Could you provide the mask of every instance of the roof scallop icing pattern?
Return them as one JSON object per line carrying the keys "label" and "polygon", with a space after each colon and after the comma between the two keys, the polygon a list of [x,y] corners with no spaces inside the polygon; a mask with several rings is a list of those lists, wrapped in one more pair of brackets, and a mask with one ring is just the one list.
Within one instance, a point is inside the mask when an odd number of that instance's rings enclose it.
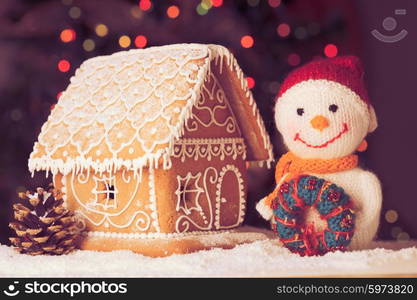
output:
{"label": "roof scallop icing pattern", "polygon": [[192,107],[198,99],[204,81],[210,70],[210,62],[214,61],[216,65],[226,63],[229,68],[235,72],[240,81],[262,133],[264,146],[270,156],[264,160],[272,161],[272,152],[269,139],[242,72],[232,54],[224,47],[215,45],[179,44],[119,52],[112,55],[93,58],[84,62],[71,79],[68,87],[62,94],[43,127],[29,159],[29,168],[31,172],[42,170],[66,174],[92,168],[96,172],[115,171],[123,167],[133,171],[141,170],[144,166],[157,167],[161,160],[164,168],[169,168],[174,142],[183,134],[185,121],[191,114]]}

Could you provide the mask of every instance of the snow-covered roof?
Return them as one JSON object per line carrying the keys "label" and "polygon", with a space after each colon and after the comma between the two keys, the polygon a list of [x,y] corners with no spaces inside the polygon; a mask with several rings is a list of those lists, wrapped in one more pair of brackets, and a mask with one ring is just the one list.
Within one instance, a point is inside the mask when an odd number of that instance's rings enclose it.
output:
{"label": "snow-covered roof", "polygon": [[184,132],[184,125],[200,95],[200,91],[207,76],[214,68],[221,73],[224,67],[228,75],[240,81],[240,97],[231,97],[230,101],[235,102],[235,114],[248,148],[247,160],[264,161],[270,162],[273,158],[270,141],[244,76],[234,57],[226,48],[216,45],[186,44],[163,46],[119,52],[112,55],[93,58],[84,62],[71,79],[70,85],[62,94],[43,127],[29,159],[29,171],[42,170],[65,173],[91,168],[96,171],[113,171],[125,167],[134,171],[146,166],[156,166],[162,162],[164,167],[168,166],[174,143]]}

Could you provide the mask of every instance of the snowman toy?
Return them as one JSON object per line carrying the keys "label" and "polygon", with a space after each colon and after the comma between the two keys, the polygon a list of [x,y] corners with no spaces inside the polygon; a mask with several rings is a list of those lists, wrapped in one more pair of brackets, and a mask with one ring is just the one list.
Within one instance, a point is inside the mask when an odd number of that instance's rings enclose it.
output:
{"label": "snowman toy", "polygon": [[363,70],[360,60],[353,56],[340,57],[313,61],[292,71],[281,85],[275,105],[275,123],[289,151],[278,160],[275,173],[276,189],[257,204],[256,208],[263,218],[270,220],[282,243],[293,252],[303,255],[322,255],[330,251],[341,250],[354,250],[367,248],[374,237],[378,227],[382,201],[380,182],[374,174],[358,167],[358,158],[355,151],[365,151],[367,146],[365,136],[376,129],[377,123],[375,112],[370,102],[363,80]]}

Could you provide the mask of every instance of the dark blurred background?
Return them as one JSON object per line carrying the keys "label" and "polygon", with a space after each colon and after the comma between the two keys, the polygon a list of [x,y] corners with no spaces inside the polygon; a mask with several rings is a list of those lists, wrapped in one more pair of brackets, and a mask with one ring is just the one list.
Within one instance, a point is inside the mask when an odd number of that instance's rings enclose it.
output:
{"label": "dark blurred background", "polygon": [[[379,238],[405,240],[417,237],[417,196],[414,192],[417,182],[416,100],[415,87],[417,64],[416,24],[417,0],[241,0],[237,1],[223,0],[152,0],[0,0],[0,110],[1,134],[0,169],[0,243],[6,243],[9,232],[7,225],[12,213],[11,207],[17,192],[45,184],[52,180],[41,173],[32,178],[27,169],[27,160],[42,125],[76,69],[85,59],[122,50],[185,42],[212,43],[225,45],[234,53],[245,73],[273,141],[277,159],[285,150],[273,124],[272,109],[279,84],[291,69],[316,57],[332,57],[337,55],[354,54],[362,58],[365,65],[369,93],[379,119],[379,129],[368,138],[369,150],[360,156],[363,167],[374,170],[382,181],[384,197]],[[249,207],[246,222],[253,225],[267,226],[253,209],[255,203],[273,188],[273,170],[252,169],[250,178]],[[390,37],[406,29],[409,33],[403,40],[393,43],[383,43],[371,35],[373,28]]]}

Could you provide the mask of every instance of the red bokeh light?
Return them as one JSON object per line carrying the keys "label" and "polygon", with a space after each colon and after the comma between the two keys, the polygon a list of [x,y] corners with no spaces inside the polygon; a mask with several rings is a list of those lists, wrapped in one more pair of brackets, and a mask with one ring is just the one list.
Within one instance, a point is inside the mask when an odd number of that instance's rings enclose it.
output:
{"label": "red bokeh light", "polygon": [[64,59],[58,62],[58,70],[61,72],[67,72],[69,71],[71,66],[69,61]]}
{"label": "red bokeh light", "polygon": [[60,38],[62,42],[67,43],[75,40],[76,38],[76,32],[72,29],[63,29],[60,34]]}
{"label": "red bokeh light", "polygon": [[247,84],[249,89],[252,89],[255,85],[255,80],[251,77],[246,77]]}
{"label": "red bokeh light", "polygon": [[241,38],[241,43],[242,47],[246,48],[250,48],[253,47],[254,43],[254,41],[253,37],[249,35],[246,35]]}
{"label": "red bokeh light", "polygon": [[167,12],[168,17],[172,19],[174,19],[178,17],[180,13],[180,9],[175,5],[171,5],[173,6],[168,7]]}
{"label": "red bokeh light", "polygon": [[327,57],[332,58],[338,55],[338,49],[336,45],[332,44],[327,44],[324,49],[324,53],[326,56]]}
{"label": "red bokeh light", "polygon": [[292,66],[296,66],[300,64],[301,60],[299,55],[295,53],[291,53],[290,55],[289,53],[287,60],[288,64]]}
{"label": "red bokeh light", "polygon": [[289,25],[285,23],[280,24],[277,28],[277,31],[278,35],[282,37],[286,37],[290,34],[291,30]]}
{"label": "red bokeh light", "polygon": [[146,47],[147,43],[147,39],[146,36],[142,35],[138,35],[138,37],[137,35],[134,42],[136,47],[138,48],[142,48]]}
{"label": "red bokeh light", "polygon": [[62,92],[59,92],[59,94],[58,92],[56,96],[57,100],[59,100],[60,96],[61,98]]}
{"label": "red bokeh light", "polygon": [[281,0],[268,0],[268,4],[272,7],[274,8],[278,7],[281,3]]}
{"label": "red bokeh light", "polygon": [[140,0],[139,3],[139,7],[142,11],[146,11],[150,9],[151,9],[152,5],[152,2],[149,0]]}
{"label": "red bokeh light", "polygon": [[211,3],[213,7],[219,7],[223,5],[223,0],[211,0]]}

